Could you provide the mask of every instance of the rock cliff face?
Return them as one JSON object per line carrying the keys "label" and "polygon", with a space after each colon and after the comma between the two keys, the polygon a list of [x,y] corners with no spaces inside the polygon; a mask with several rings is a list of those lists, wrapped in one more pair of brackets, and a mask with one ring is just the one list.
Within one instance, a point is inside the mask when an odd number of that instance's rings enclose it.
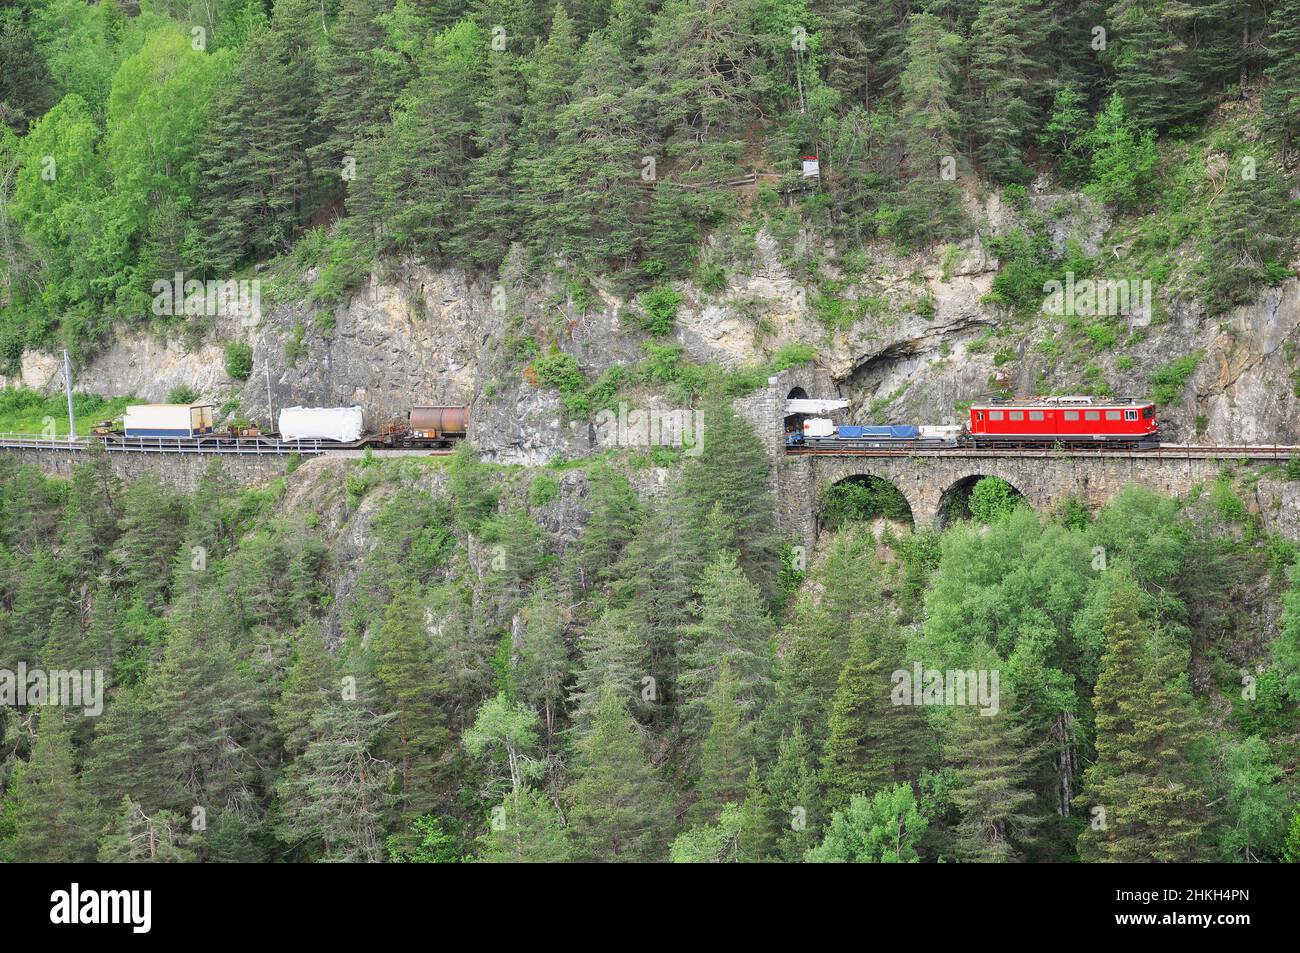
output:
{"label": "rock cliff face", "polygon": [[[1117,345],[1076,344],[1064,353],[1052,343],[1068,333],[1066,319],[1043,315],[1017,320],[986,302],[998,265],[979,237],[906,259],[876,248],[865,250],[867,266],[841,292],[860,316],[845,326],[829,327],[816,317],[815,290],[800,285],[786,266],[777,240],[760,230],[749,263],[731,270],[725,289],[711,294],[685,283],[673,334],[690,358],[733,368],[757,365],[789,343],[817,347],[819,388],[852,402],[845,419],[866,422],[959,422],[966,403],[995,389],[1022,394],[1080,389],[1104,380],[1114,394],[1147,395],[1153,371],[1184,355],[1202,355],[1176,401],[1161,408],[1166,441],[1218,443],[1300,443],[1300,404],[1292,374],[1300,367],[1300,284],[1292,279],[1224,317],[1210,318],[1192,302],[1164,302],[1156,320],[1122,318]],[[610,442],[593,424],[567,415],[558,392],[525,373],[532,352],[517,347],[527,339],[571,353],[590,381],[608,367],[630,368],[643,358],[642,336],[621,320],[636,304],[598,287],[580,307],[556,277],[535,282],[506,278],[495,288],[487,279],[409,261],[390,263],[344,303],[324,309],[306,304],[312,273],[264,295],[260,322],[250,328],[221,317],[199,345],[125,334],[78,372],[78,388],[107,395],[129,393],[158,402],[182,384],[235,415],[264,423],[271,406],[361,404],[371,426],[401,417],[412,404],[470,404],[474,444],[490,461],[529,465],[583,456]],[[1078,196],[1033,194],[1030,206],[1049,221],[1050,239],[1059,252],[1071,239],[1095,255],[1109,224],[1102,210]],[[224,368],[224,343],[242,339],[253,347],[254,370],[247,381],[231,380]],[[46,355],[27,355],[22,383],[37,387],[60,387],[58,362]],[[1017,214],[992,198],[977,212],[989,234],[1001,233],[1017,222]],[[657,397],[639,392],[642,407]]]}

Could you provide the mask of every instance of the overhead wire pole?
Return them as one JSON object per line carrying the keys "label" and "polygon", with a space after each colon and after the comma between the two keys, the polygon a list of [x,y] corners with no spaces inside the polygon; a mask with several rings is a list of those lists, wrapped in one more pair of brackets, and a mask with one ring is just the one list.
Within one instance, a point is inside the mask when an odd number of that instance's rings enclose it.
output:
{"label": "overhead wire pole", "polygon": [[63,349],[63,356],[64,372],[69,424],[69,442],[74,442],[76,438],[76,432],[71,373],[69,355],[67,349]]}

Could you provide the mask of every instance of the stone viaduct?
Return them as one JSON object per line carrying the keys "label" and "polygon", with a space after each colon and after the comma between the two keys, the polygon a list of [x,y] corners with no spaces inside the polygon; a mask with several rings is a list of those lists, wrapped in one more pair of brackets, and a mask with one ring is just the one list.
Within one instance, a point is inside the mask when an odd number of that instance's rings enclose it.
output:
{"label": "stone viaduct", "polygon": [[[941,525],[949,498],[986,475],[1006,479],[1037,511],[1050,511],[1068,499],[1076,498],[1095,510],[1128,485],[1140,485],[1175,497],[1216,478],[1229,466],[1286,461],[1287,452],[1264,448],[1215,455],[1213,451],[1157,452],[968,451],[964,450],[921,451],[895,456],[786,455],[784,444],[784,402],[789,396],[836,397],[838,390],[825,372],[796,368],[770,378],[766,390],[736,403],[738,411],[752,423],[773,456],[772,487],[777,496],[781,528],[787,536],[811,548],[817,539],[819,502],[826,489],[846,479],[874,477],[896,486],[907,500],[916,526]],[[1300,490],[1287,481],[1261,480],[1254,504],[1269,525],[1291,538],[1298,535],[1292,511],[1300,510]]]}

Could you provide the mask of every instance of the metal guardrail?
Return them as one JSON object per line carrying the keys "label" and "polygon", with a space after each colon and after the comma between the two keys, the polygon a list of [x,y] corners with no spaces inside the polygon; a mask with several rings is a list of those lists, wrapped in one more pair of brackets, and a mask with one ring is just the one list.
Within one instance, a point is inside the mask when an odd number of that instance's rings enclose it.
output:
{"label": "metal guardrail", "polygon": [[97,437],[48,437],[43,435],[0,432],[0,449],[68,451],[84,451],[97,444],[110,452],[173,454],[255,455],[285,455],[292,454],[317,455],[337,449],[347,449],[320,439],[302,440],[283,440],[268,437],[212,438],[117,437],[113,438]]}

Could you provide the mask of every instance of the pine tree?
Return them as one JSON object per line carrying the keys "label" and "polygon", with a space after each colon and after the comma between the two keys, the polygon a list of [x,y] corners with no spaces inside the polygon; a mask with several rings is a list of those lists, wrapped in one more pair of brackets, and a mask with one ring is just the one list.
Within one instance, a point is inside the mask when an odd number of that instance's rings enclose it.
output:
{"label": "pine tree", "polygon": [[514,670],[514,679],[521,697],[540,711],[548,740],[554,735],[565,697],[565,686],[569,679],[571,666],[564,637],[564,623],[560,609],[551,595],[543,593],[536,596],[524,610],[524,639]]}
{"label": "pine tree", "polygon": [[1225,185],[1208,214],[1204,232],[1204,251],[1199,269],[1201,297],[1211,313],[1221,313],[1232,307],[1253,301],[1261,284],[1274,284],[1289,272],[1287,263],[1300,230],[1295,222],[1294,203],[1290,202],[1288,181],[1276,164],[1270,160],[1245,157],[1229,165]]}
{"label": "pine tree", "polygon": [[291,764],[277,785],[280,813],[275,830],[279,839],[298,851],[311,844],[308,856],[318,855],[321,860],[337,862],[379,862],[384,855],[381,839],[383,820],[392,799],[387,792],[393,767],[375,756],[382,735],[398,714],[381,715],[372,710],[369,686],[362,675],[357,677],[356,699],[349,701],[337,695],[314,715],[309,728],[313,736],[302,757]]}
{"label": "pine tree", "polygon": [[459,217],[452,240],[447,244],[450,253],[477,267],[494,267],[502,261],[521,229],[522,217],[515,181],[524,93],[519,61],[509,51],[489,52],[485,91],[477,103],[478,113],[473,139],[475,154],[470,160],[462,200],[467,206],[463,215]]}
{"label": "pine tree", "polygon": [[637,227],[645,215],[646,196],[637,186],[646,149],[630,92],[635,82],[631,64],[603,31],[593,34],[581,49],[578,62],[579,74],[566,100],[548,120],[546,148],[535,148],[520,162],[519,178],[529,202],[529,213],[523,229],[532,247],[596,269],[631,262],[638,250],[641,237]]}
{"label": "pine tree", "polygon": [[953,178],[943,173],[951,171],[955,177],[955,131],[957,124],[955,82],[958,69],[957,56],[962,44],[960,37],[945,30],[940,19],[929,13],[912,15],[907,22],[906,63],[899,80],[901,146],[903,153],[902,171],[905,183],[898,208],[881,210],[880,216],[886,235],[905,243],[923,245],[947,234],[961,221],[960,195]]}
{"label": "pine tree", "polygon": [[[774,596],[779,542],[775,527],[775,501],[770,489],[770,465],[766,452],[749,425],[723,400],[713,399],[706,403],[701,431],[702,451],[687,461],[672,501],[671,517],[690,530],[679,542],[688,573],[694,565],[701,570],[716,558],[720,548],[734,551],[737,563],[766,599]],[[707,526],[709,533],[699,532]]]}
{"label": "pine tree", "polygon": [[172,576],[172,564],[180,545],[185,526],[185,512],[182,497],[165,489],[156,476],[146,475],[130,485],[122,497],[122,515],[119,525],[119,535],[108,557],[112,577],[117,584],[132,590],[146,606],[156,609],[166,601]]}
{"label": "pine tree", "polygon": [[1194,65],[1188,56],[1188,45],[1180,35],[1179,22],[1189,12],[1182,3],[1151,3],[1146,0],[1118,0],[1108,11],[1108,20],[1114,24],[1114,34],[1108,39],[1107,54],[1114,70],[1112,90],[1123,98],[1129,115],[1135,117],[1142,127],[1163,128],[1191,118],[1205,109],[1206,101],[1199,89]]}
{"label": "pine tree", "polygon": [[593,466],[588,476],[589,489],[587,503],[591,511],[578,546],[578,552],[575,560],[579,585],[585,589],[593,588],[602,577],[608,577],[610,568],[618,559],[634,533],[639,517],[640,506],[635,493],[625,477],[615,471],[607,463],[601,462]]}
{"label": "pine tree", "polygon": [[191,838],[191,824],[175,812],[161,810],[147,816],[141,805],[124,796],[120,815],[117,820],[115,831],[101,839],[97,859],[102,863],[167,863],[194,862],[196,854],[188,845]]}
{"label": "pine tree", "polygon": [[653,711],[661,701],[661,688],[654,682],[654,693],[645,693],[651,684],[646,681],[651,666],[644,633],[635,617],[623,610],[610,608],[606,610],[580,637],[581,661],[569,699],[574,729],[580,736],[591,730],[604,695],[609,692],[638,709]]}
{"label": "pine tree", "polygon": [[1138,595],[1132,583],[1119,584],[1112,593],[1105,630],[1106,648],[1093,700],[1096,717],[1096,760],[1085,772],[1085,790],[1075,801],[1093,808],[1092,822],[1079,838],[1080,857],[1088,861],[1127,862],[1184,862],[1195,859],[1202,853],[1206,824],[1204,794],[1196,781],[1190,761],[1192,748],[1201,736],[1194,708],[1186,690],[1185,657],[1158,644],[1137,615]]}
{"label": "pine tree", "polygon": [[239,809],[255,802],[260,769],[255,756],[259,741],[255,729],[267,716],[260,703],[258,690],[247,670],[239,666],[208,611],[173,631],[162,661],[147,683],[151,698],[150,710],[159,719],[165,788],[135,797],[149,808],[164,807],[186,814],[197,804],[214,816],[229,808]]}
{"label": "pine tree", "polygon": [[574,762],[575,781],[564,792],[570,806],[568,818],[574,860],[587,862],[625,862],[654,860],[669,820],[667,790],[645,758],[633,720],[622,698],[607,688],[597,706],[592,732],[579,743]]}
{"label": "pine tree", "polygon": [[235,84],[212,106],[213,121],[200,154],[204,160],[199,176],[198,206],[204,210],[194,237],[197,251],[210,274],[229,274],[247,255],[264,256],[286,248],[296,227],[307,219],[316,192],[318,171],[313,166],[309,151],[319,143],[319,131],[312,119],[316,95],[315,45],[320,34],[320,18],[309,0],[277,0],[270,30],[254,33],[246,44]]}

